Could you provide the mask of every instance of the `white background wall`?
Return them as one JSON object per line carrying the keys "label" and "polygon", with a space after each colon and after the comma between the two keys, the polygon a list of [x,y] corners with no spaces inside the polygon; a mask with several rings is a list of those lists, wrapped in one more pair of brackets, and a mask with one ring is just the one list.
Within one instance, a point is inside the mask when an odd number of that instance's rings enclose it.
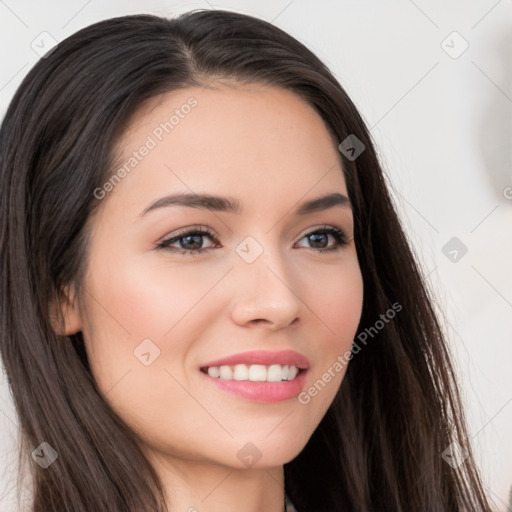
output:
{"label": "white background wall", "polygon": [[[198,8],[220,8],[252,14],[278,25],[310,47],[330,67],[360,109],[380,149],[384,165],[407,230],[437,298],[438,309],[444,316],[461,380],[472,439],[488,493],[498,511],[505,511],[512,482],[512,190],[511,145],[512,141],[512,0],[441,1],[411,0],[304,1],[300,0],[234,2],[217,0],[214,6],[205,2],[135,1],[27,1],[1,0],[0,5],[0,113],[2,117],[20,81],[39,58],[30,45],[43,30],[60,40],[94,21],[125,14],[145,12],[168,15]],[[0,511],[13,511],[13,472],[15,460],[16,419],[5,376],[0,375]],[[469,251],[453,263],[441,250],[453,236],[457,237]],[[455,30],[465,39],[449,36]],[[470,46],[455,59],[464,47]]]}

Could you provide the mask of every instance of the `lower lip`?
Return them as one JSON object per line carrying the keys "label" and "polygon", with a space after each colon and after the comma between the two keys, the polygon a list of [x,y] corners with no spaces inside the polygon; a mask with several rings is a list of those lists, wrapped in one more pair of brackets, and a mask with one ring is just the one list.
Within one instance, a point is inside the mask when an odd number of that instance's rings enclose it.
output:
{"label": "lower lip", "polygon": [[257,402],[266,403],[272,403],[295,398],[299,395],[304,386],[307,370],[301,370],[292,381],[266,382],[241,381],[217,378],[212,377],[207,374],[200,372],[204,377],[222,390],[245,399]]}

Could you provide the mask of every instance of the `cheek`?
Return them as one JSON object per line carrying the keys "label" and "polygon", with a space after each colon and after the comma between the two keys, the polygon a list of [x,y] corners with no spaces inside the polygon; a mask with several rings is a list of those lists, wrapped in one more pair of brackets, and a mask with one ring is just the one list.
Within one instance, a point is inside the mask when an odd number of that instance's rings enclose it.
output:
{"label": "cheek", "polygon": [[100,324],[103,331],[110,331],[121,339],[129,338],[132,344],[147,338],[162,342],[172,336],[171,332],[179,327],[180,323],[193,313],[201,300],[218,280],[218,273],[210,271],[200,275],[178,265],[173,265],[163,259],[158,261],[152,260],[146,263],[136,260],[119,261],[108,276],[108,280],[102,280],[100,276],[96,276],[92,284],[98,303],[106,307],[95,307],[95,323]]}
{"label": "cheek", "polygon": [[340,340],[352,340],[356,332],[361,317],[363,300],[363,290],[362,281],[357,275],[345,280],[342,285],[331,290],[330,299],[325,305],[325,311],[326,323],[330,328],[336,338]]}
{"label": "cheek", "polygon": [[190,342],[182,329],[188,325],[186,313],[198,299],[198,291],[189,286],[179,272],[158,272],[155,267],[131,264],[127,261],[118,261],[116,267],[104,262],[89,280],[88,328],[84,330],[84,336],[94,378],[107,401],[120,417],[140,434],[164,432],[174,441],[171,431],[181,432],[183,417],[175,411],[186,411],[190,406],[190,396],[178,383],[185,383],[183,368]]}
{"label": "cheek", "polygon": [[316,423],[327,411],[339,389],[349,364],[352,345],[361,317],[363,301],[363,279],[356,259],[351,264],[329,269],[328,276],[322,273],[315,278],[316,286],[309,285],[303,296],[308,298],[308,305],[313,313],[310,318],[315,330],[308,337],[316,342],[314,347],[316,358],[303,392],[298,398],[300,404],[309,410],[308,421],[312,432],[316,427]]}
{"label": "cheek", "polygon": [[[123,388],[126,393],[122,399],[131,404],[147,402],[147,390],[165,390],[168,394],[171,377],[163,370],[167,368],[182,381],[187,377],[184,371],[187,360],[187,355],[195,340],[200,338],[202,330],[210,324],[216,303],[206,296],[219,279],[219,272],[193,272],[162,258],[148,263],[138,258],[119,258],[115,260],[104,255],[100,262],[91,262],[91,268],[97,269],[88,276],[89,298],[87,320],[88,327],[83,329],[87,351],[95,379],[103,392],[109,394],[109,399],[113,401]],[[109,393],[115,387],[117,393]]]}
{"label": "cheek", "polygon": [[312,320],[316,317],[317,325],[317,330],[321,330],[326,349],[337,350],[350,345],[356,333],[361,316],[363,301],[363,281],[357,259],[351,258],[342,265],[326,267],[309,280],[304,280],[305,289],[302,293],[303,299],[312,311]]}

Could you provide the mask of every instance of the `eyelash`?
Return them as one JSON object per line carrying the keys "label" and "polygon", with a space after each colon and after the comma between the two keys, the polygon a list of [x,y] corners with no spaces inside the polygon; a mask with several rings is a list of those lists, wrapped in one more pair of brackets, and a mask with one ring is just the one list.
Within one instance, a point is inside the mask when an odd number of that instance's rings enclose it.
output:
{"label": "eyelash", "polygon": [[[188,236],[197,235],[210,237],[212,241],[216,241],[215,236],[208,228],[201,228],[186,231],[163,241],[158,244],[156,248],[158,250],[165,250],[184,255],[188,254],[197,255],[213,248],[189,249],[170,248],[170,245]],[[300,240],[311,235],[321,233],[331,234],[335,239],[336,243],[333,247],[316,249],[314,248],[308,248],[311,250],[317,252],[332,252],[337,251],[348,244],[348,240],[343,230],[330,226],[325,226],[305,234]]]}

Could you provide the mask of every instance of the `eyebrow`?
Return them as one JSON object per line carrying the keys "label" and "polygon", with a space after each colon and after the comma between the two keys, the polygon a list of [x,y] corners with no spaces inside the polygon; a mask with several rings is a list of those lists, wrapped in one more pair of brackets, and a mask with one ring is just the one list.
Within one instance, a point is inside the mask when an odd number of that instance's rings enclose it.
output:
{"label": "eyebrow", "polygon": [[[138,217],[142,217],[151,211],[161,208],[178,206],[195,208],[237,214],[242,214],[242,208],[240,203],[236,198],[216,196],[205,194],[192,194],[184,193],[180,194],[166,196],[159,199],[154,202],[142,211]],[[333,193],[311,200],[302,203],[296,210],[296,215],[303,215],[315,212],[322,211],[336,207],[340,207],[352,209],[352,206],[348,197],[339,193]]]}

